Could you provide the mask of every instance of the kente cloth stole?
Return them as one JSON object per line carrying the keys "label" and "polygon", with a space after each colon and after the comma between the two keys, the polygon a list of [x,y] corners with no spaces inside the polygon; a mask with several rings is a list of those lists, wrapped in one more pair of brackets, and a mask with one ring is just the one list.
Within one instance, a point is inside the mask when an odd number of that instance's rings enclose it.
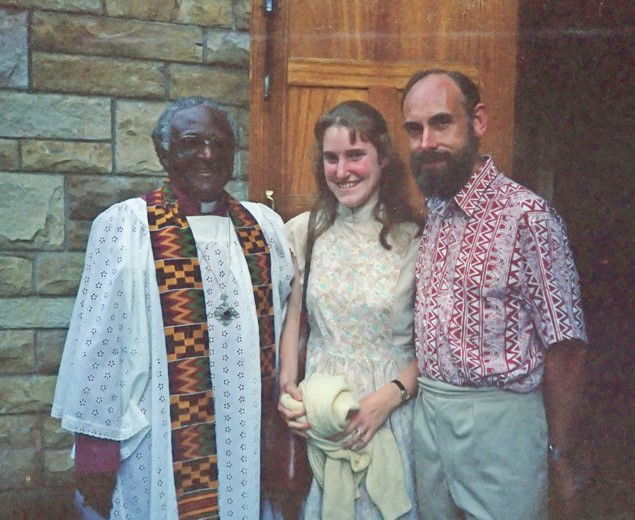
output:
{"label": "kente cloth stole", "polygon": [[[214,400],[209,367],[209,341],[203,285],[195,241],[186,218],[179,213],[178,203],[168,184],[146,195],[148,221],[161,303],[167,353],[170,403],[172,456],[179,519],[201,519],[218,518],[218,471],[215,429]],[[248,266],[253,289],[260,334],[260,354],[263,404],[271,400],[275,371],[275,340],[270,251],[262,230],[255,219],[244,206],[224,192],[221,199],[227,208]]]}

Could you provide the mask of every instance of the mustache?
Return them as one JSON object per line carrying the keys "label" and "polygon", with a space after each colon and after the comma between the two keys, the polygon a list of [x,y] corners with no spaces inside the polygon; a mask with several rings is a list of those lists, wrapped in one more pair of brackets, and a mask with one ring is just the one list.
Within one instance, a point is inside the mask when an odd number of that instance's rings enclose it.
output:
{"label": "mustache", "polygon": [[451,161],[452,157],[451,153],[447,151],[429,150],[422,150],[412,153],[411,158],[414,163],[418,165],[424,165],[428,163],[432,163],[440,161]]}

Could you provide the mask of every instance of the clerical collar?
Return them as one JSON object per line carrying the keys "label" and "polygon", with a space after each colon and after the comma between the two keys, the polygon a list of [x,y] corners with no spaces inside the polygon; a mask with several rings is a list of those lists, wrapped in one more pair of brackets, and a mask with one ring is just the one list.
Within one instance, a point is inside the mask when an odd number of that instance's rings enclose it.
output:
{"label": "clerical collar", "polygon": [[180,210],[186,216],[212,215],[219,216],[227,216],[227,209],[224,203],[220,200],[208,202],[201,202],[191,197],[181,190],[180,190],[173,185],[171,187],[174,194],[178,201]]}
{"label": "clerical collar", "polygon": [[218,201],[213,201],[209,202],[200,202],[200,212],[204,214],[211,213],[213,213],[218,203]]}

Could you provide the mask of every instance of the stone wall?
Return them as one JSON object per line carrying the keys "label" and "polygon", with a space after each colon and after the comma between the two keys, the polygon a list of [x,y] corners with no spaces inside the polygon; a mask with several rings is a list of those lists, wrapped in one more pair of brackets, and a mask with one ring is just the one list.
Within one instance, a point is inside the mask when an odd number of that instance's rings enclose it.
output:
{"label": "stone wall", "polygon": [[184,0],[177,2],[147,0],[0,0],[0,516],[10,518],[70,518],[69,500],[73,486],[72,462],[68,456],[72,439],[49,415],[56,375],[75,294],[83,265],[83,253],[92,219],[109,205],[157,186],[164,175],[148,139],[154,122],[167,100],[186,95],[206,95],[217,99],[235,119],[240,143],[234,175],[228,189],[237,197],[246,198],[247,122],[250,0]]}

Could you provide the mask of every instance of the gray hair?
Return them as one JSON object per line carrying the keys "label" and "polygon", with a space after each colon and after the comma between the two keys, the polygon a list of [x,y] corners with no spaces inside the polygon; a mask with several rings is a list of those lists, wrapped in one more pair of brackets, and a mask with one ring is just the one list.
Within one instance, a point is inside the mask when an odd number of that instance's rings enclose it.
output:
{"label": "gray hair", "polygon": [[200,96],[191,96],[177,99],[167,106],[158,118],[156,125],[152,132],[152,139],[158,154],[161,149],[164,152],[168,152],[170,147],[171,130],[172,122],[174,115],[181,110],[197,106],[207,106],[224,115],[228,121],[232,129],[234,141],[236,141],[236,133],[237,125],[233,117],[218,105],[215,101],[208,97]]}

